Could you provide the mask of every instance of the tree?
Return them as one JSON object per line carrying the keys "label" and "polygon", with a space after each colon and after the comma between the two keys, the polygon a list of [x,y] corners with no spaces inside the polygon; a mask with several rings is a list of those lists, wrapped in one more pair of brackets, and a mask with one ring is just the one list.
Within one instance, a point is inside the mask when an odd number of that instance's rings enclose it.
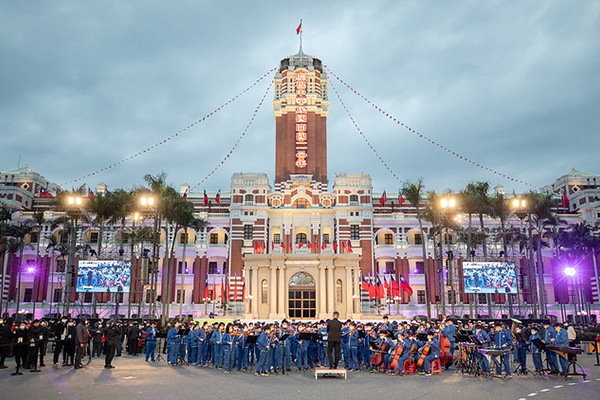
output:
{"label": "tree", "polygon": [[425,293],[427,313],[428,318],[431,319],[431,307],[429,293],[429,286],[427,262],[426,243],[426,238],[423,226],[423,217],[421,205],[423,198],[423,191],[424,187],[422,178],[419,178],[416,183],[407,182],[403,185],[402,192],[402,196],[415,208],[417,215],[422,241],[422,251],[425,286]]}
{"label": "tree", "polygon": [[122,256],[124,252],[124,232],[126,220],[133,212],[135,208],[134,193],[123,189],[116,189],[110,194],[111,206],[111,215],[109,221],[112,224],[120,223],[119,254]]}
{"label": "tree", "polygon": [[[18,313],[20,307],[21,287],[22,261],[24,248],[30,246],[26,243],[25,238],[33,229],[29,221],[23,223],[11,225],[7,233],[8,238],[7,243],[7,251],[13,255],[13,273],[16,271],[18,275],[18,283],[16,312]],[[18,253],[18,260],[15,266],[14,257],[17,257]]]}

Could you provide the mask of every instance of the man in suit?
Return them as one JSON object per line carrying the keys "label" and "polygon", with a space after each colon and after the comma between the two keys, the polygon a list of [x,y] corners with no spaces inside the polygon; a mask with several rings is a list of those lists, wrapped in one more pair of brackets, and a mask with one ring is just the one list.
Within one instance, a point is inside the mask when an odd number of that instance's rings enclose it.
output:
{"label": "man in suit", "polygon": [[76,358],[74,368],[75,369],[83,368],[82,361],[83,356],[87,349],[89,345],[89,341],[90,337],[88,329],[89,323],[86,319],[82,319],[76,327],[76,341],[77,345]]}
{"label": "man in suit", "polygon": [[[333,314],[333,319],[328,322],[327,327],[327,332],[328,336],[327,343],[328,360],[329,360],[330,369],[337,369],[340,357],[341,337],[341,333],[342,323],[338,320],[339,314],[336,310]],[[335,358],[332,356],[335,349]]]}

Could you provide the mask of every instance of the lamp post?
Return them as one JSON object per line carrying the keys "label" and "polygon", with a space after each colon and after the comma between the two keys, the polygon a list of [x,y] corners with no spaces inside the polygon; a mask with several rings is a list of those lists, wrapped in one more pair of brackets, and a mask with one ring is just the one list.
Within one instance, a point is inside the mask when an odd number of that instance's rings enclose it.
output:
{"label": "lamp post", "polygon": [[68,239],[69,243],[68,256],[65,281],[65,302],[63,308],[63,315],[70,315],[70,308],[72,281],[75,270],[75,257],[77,234],[77,220],[83,204],[83,198],[76,195],[72,195],[67,197],[66,207],[67,213],[71,220],[71,225],[68,230]]}
{"label": "lamp post", "polygon": [[[153,319],[156,318],[156,308],[157,292],[156,288],[157,284],[158,260],[158,256],[159,246],[158,242],[159,216],[158,210],[155,199],[152,195],[145,195],[140,198],[140,203],[143,209],[151,210],[154,219],[153,226],[152,244],[153,246],[152,265],[150,281],[150,293],[152,302],[150,306],[150,311],[149,313]],[[164,326],[165,320],[164,316],[161,316],[161,321]]]}
{"label": "lamp post", "polygon": [[439,220],[439,256],[438,273],[438,277],[440,292],[440,298],[442,309],[442,314],[445,315],[446,313],[446,305],[445,288],[444,277],[443,254],[443,220],[445,213],[447,209],[452,209],[456,207],[456,202],[454,198],[450,197],[445,197],[440,200],[440,204],[441,210],[438,214]]}
{"label": "lamp post", "polygon": [[[522,219],[526,216],[528,217],[528,248],[529,270],[531,274],[532,267],[535,270],[534,266],[533,251],[532,219],[530,210],[526,200],[515,197],[512,201],[512,206],[515,210],[515,214]],[[533,294],[532,299],[532,309],[534,318],[538,318],[537,309],[537,304],[538,298],[535,278],[532,281],[530,274],[527,275],[531,293]],[[532,286],[534,290],[531,290]]]}

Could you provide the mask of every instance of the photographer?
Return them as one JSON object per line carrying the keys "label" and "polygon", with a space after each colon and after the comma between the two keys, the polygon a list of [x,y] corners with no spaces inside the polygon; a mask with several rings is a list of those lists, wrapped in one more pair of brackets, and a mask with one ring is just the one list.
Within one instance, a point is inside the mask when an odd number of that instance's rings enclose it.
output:
{"label": "photographer", "polygon": [[106,351],[105,364],[104,368],[110,369],[115,368],[112,364],[112,361],[114,357],[117,346],[118,341],[122,331],[122,326],[120,322],[112,322],[109,327],[106,334]]}

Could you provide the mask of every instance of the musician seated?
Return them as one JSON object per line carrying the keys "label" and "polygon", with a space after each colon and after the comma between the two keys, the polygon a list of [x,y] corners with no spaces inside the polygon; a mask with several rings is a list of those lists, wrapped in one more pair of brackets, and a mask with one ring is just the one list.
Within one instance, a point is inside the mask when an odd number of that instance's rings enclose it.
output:
{"label": "musician seated", "polygon": [[435,331],[431,330],[427,333],[428,337],[428,340],[426,344],[419,353],[420,357],[429,344],[429,350],[427,354],[424,358],[423,363],[421,367],[421,372],[428,376],[432,375],[431,374],[431,362],[440,358],[440,350],[439,335]]}
{"label": "musician seated", "polygon": [[[555,338],[554,345],[558,347],[569,347],[568,333],[567,332],[560,323],[555,323],[556,336]],[[568,367],[569,365],[567,357],[562,355],[558,357],[558,361],[559,361],[562,374],[565,375],[568,373]]]}
{"label": "musician seated", "polygon": [[383,356],[384,358],[384,370],[387,371],[389,367],[390,359],[391,361],[392,354],[390,354],[395,345],[394,344],[391,338],[388,337],[388,331],[386,330],[382,330],[379,335],[379,339],[378,341],[380,345],[386,344],[385,345],[387,349],[388,349],[386,353],[385,352]]}
{"label": "musician seated", "polygon": [[[408,331],[403,334],[399,334],[398,343],[396,347],[395,352],[399,347],[402,349],[396,366],[393,371],[390,371],[390,374],[398,374],[403,372],[404,366],[404,362],[411,357],[411,350],[413,343],[412,332]],[[413,363],[414,361],[414,353],[413,355]]]}

